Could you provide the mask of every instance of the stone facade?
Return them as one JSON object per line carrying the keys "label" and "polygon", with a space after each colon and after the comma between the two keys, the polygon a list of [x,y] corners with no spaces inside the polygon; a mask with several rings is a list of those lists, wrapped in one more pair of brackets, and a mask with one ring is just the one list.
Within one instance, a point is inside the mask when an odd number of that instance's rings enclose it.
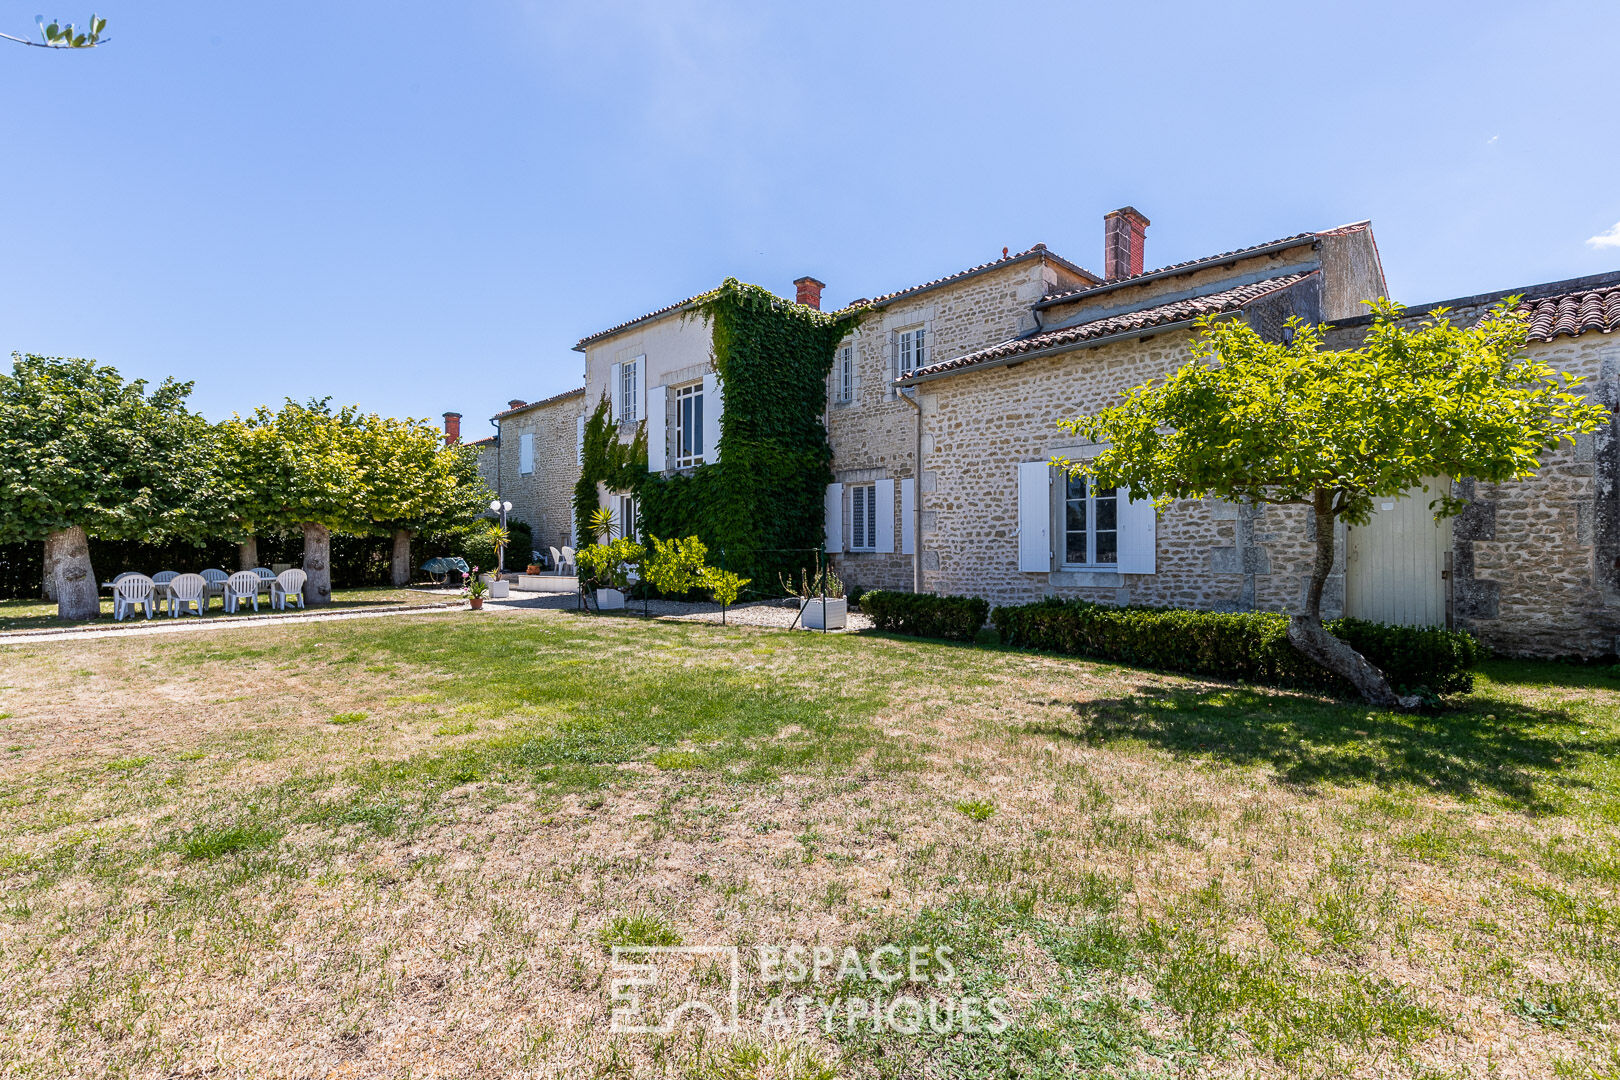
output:
{"label": "stone facade", "polygon": [[[542,401],[525,404],[496,415],[500,437],[480,442],[479,470],[487,484],[514,507],[507,519],[529,523],[536,548],[572,546],[572,492],[579,475],[577,434],[578,418],[584,413],[585,390],[574,390]],[[520,570],[529,560],[529,552],[510,552],[509,562]],[[526,462],[524,448],[526,440],[532,449]]]}

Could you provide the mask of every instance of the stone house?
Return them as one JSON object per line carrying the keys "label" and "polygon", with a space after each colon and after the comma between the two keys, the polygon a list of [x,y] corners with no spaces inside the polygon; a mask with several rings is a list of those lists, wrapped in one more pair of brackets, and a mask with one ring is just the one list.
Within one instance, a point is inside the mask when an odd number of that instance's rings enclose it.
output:
{"label": "stone house", "polygon": [[[480,448],[479,473],[498,497],[513,504],[507,520],[528,523],[537,549],[574,545],[572,495],[580,471],[578,432],[583,419],[585,392],[582,387],[533,402],[512,400],[506,409],[492,417],[497,434],[468,444]],[[446,442],[460,441],[460,415],[445,413]],[[519,569],[530,560],[530,552],[509,552],[509,562]]]}

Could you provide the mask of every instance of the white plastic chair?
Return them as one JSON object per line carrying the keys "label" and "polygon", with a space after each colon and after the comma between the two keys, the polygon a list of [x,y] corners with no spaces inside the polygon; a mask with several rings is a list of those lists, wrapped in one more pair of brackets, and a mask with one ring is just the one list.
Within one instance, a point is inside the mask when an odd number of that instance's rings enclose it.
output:
{"label": "white plastic chair", "polygon": [[207,581],[200,574],[185,574],[176,576],[168,582],[168,603],[171,616],[177,618],[190,607],[200,617],[204,614],[208,601],[209,590]]}
{"label": "white plastic chair", "polygon": [[121,621],[136,606],[140,606],[146,618],[150,621],[155,611],[154,583],[152,579],[140,574],[131,573],[122,576],[114,582],[114,621]]}
{"label": "white plastic chair", "polygon": [[[152,577],[155,586],[164,586],[179,576],[179,572],[166,570],[155,573]],[[160,612],[166,599],[166,593],[164,589],[158,587],[154,592]]]}
{"label": "white plastic chair", "polygon": [[296,601],[296,606],[301,609],[305,609],[305,599],[303,589],[308,577],[304,570],[293,568],[285,571],[276,578],[271,585],[271,605],[273,609],[285,610],[288,600]]}
{"label": "white plastic chair", "polygon": [[262,579],[255,571],[241,571],[229,576],[224,585],[223,594],[223,605],[227,613],[235,613],[243,601],[251,601],[254,612],[258,612],[258,598]]}
{"label": "white plastic chair", "polygon": [[561,573],[562,557],[557,547],[551,545],[548,549],[551,560],[552,570],[555,573]]}
{"label": "white plastic chair", "polygon": [[207,589],[204,601],[204,608],[208,606],[213,596],[223,596],[223,587],[229,576],[225,571],[215,568],[209,568],[201,571],[201,575],[207,584]]}
{"label": "white plastic chair", "polygon": [[575,562],[575,549],[571,547],[565,546],[561,549],[562,561],[560,568],[560,572],[565,573],[573,573],[577,574],[577,566]]}

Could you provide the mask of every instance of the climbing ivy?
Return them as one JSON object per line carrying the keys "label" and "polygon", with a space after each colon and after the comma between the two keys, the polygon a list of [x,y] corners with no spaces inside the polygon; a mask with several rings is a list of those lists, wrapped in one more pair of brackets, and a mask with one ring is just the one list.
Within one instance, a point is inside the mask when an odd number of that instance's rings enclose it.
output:
{"label": "climbing ivy", "polygon": [[613,422],[611,403],[605,393],[585,425],[581,459],[581,473],[575,487],[573,505],[577,525],[576,534],[582,544],[590,543],[594,538],[590,517],[598,508],[598,483],[611,491],[635,491],[647,476],[648,455],[645,423],[638,424],[632,442],[624,443],[618,438],[618,425]]}
{"label": "climbing ivy", "polygon": [[688,316],[702,319],[712,330],[714,366],[724,395],[718,462],[666,477],[642,473],[636,485],[643,533],[660,537],[698,536],[726,567],[765,587],[810,561],[823,544],[825,486],[832,481],[831,452],[823,422],[827,381],[837,344],[854,329],[866,309],[827,313],[782,299],[762,288],[727,278],[718,289],[699,298]]}

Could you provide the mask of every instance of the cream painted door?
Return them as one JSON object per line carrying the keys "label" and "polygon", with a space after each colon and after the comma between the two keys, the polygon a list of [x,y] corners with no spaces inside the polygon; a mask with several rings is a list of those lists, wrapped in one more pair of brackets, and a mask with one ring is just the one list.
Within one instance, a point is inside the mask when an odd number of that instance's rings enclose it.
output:
{"label": "cream painted door", "polygon": [[1414,487],[1401,497],[1375,499],[1373,516],[1367,525],[1349,528],[1346,569],[1346,616],[1401,625],[1444,626],[1446,619],[1446,553],[1450,550],[1452,534],[1450,518],[1436,524],[1428,502],[1449,491],[1450,481],[1442,478],[1426,479],[1427,491]]}

